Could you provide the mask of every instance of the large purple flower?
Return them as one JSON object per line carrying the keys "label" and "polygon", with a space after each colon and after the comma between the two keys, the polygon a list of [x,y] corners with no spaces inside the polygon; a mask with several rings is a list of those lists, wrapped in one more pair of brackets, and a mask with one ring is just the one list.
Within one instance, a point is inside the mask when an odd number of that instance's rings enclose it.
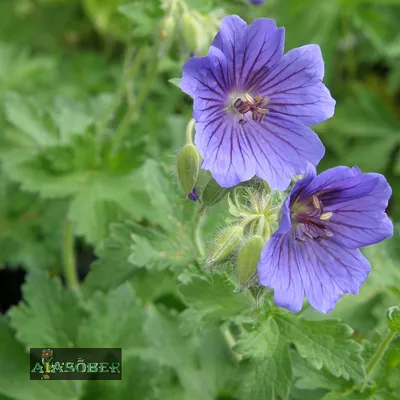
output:
{"label": "large purple flower", "polygon": [[262,4],[266,1],[264,0],[249,0],[250,3],[255,4],[257,5]]}
{"label": "large purple flower", "polygon": [[358,168],[338,167],[330,169],[316,176],[315,168],[309,164],[309,169],[305,178],[296,183],[283,205],[280,226],[263,249],[258,268],[259,281],[263,285],[274,289],[274,299],[276,304],[295,312],[300,311],[305,294],[311,306],[321,312],[328,313],[344,293],[356,294],[370,271],[370,264],[357,248],[377,243],[393,235],[393,226],[385,211],[392,191],[384,176],[374,173],[361,173]]}
{"label": "large purple flower", "polygon": [[324,155],[324,148],[318,137],[308,126],[322,122],[333,115],[335,102],[322,82],[324,66],[319,45],[309,45],[294,49],[283,55],[284,39],[284,28],[278,28],[272,19],[256,19],[250,26],[237,16],[230,16],[222,19],[220,31],[215,38],[206,57],[194,57],[185,63],[180,88],[194,98],[195,142],[203,158],[202,168],[210,170],[215,180],[223,187],[231,187],[256,175],[269,183],[272,188],[286,189],[293,175],[305,173],[308,161],[316,165]]}

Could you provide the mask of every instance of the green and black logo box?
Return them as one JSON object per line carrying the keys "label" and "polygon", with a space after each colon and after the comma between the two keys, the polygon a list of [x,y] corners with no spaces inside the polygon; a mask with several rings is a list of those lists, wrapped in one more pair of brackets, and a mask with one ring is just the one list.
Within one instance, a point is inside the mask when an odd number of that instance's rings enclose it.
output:
{"label": "green and black logo box", "polygon": [[30,348],[30,380],[122,380],[122,353],[121,348]]}

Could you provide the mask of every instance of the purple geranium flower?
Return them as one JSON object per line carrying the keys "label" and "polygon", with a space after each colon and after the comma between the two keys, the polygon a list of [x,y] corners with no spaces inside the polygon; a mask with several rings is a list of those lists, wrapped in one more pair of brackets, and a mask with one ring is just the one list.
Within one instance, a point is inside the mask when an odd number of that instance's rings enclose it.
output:
{"label": "purple geranium flower", "polygon": [[307,161],[316,165],[324,155],[324,148],[318,137],[308,126],[324,121],[333,115],[335,102],[322,82],[324,66],[319,45],[309,45],[294,49],[283,55],[284,39],[284,28],[278,28],[272,19],[256,19],[250,26],[237,16],[230,16],[222,19],[220,31],[215,38],[206,57],[194,57],[185,63],[180,88],[194,98],[195,142],[203,158],[202,168],[210,170],[215,180],[223,187],[231,187],[256,175],[269,183],[272,188],[286,189],[293,175],[306,173]]}
{"label": "purple geranium flower", "polygon": [[274,233],[262,252],[258,268],[260,284],[274,289],[274,299],[276,304],[295,312],[300,311],[305,294],[312,307],[323,313],[329,312],[344,293],[356,294],[370,272],[370,264],[357,248],[377,243],[393,235],[393,226],[385,211],[392,191],[384,176],[374,173],[361,173],[358,167],[338,167],[330,169],[316,176],[315,168],[309,164],[309,170],[305,178],[295,183],[293,189],[283,204],[281,221],[278,231]]}
{"label": "purple geranium flower", "polygon": [[264,0],[249,0],[250,3],[255,4],[257,5],[262,4],[266,1]]}

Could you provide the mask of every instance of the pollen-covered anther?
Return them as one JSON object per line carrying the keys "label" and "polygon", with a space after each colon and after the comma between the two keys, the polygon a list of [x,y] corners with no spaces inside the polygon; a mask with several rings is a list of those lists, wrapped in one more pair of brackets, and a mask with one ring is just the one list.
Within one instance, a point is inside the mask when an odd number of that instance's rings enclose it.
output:
{"label": "pollen-covered anther", "polygon": [[319,218],[320,218],[320,220],[328,221],[333,215],[333,213],[331,212],[325,212],[327,213],[322,213]]}
{"label": "pollen-covered anther", "polygon": [[315,238],[308,232],[304,232],[304,235],[311,239]]}
{"label": "pollen-covered anther", "polygon": [[316,209],[320,209],[320,202],[317,196],[316,195],[312,195],[312,202],[314,206]]}
{"label": "pollen-covered anther", "polygon": [[333,233],[329,231],[325,230],[324,232],[326,237],[330,238],[333,237]]}

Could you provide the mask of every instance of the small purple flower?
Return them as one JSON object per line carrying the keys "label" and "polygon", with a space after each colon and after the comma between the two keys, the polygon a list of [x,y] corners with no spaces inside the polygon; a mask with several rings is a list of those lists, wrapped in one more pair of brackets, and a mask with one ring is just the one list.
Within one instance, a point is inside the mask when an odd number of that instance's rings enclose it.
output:
{"label": "small purple flower", "polygon": [[275,303],[294,312],[301,311],[304,294],[313,308],[324,313],[331,311],[340,297],[345,293],[357,294],[360,287],[370,272],[370,264],[357,248],[377,243],[393,235],[393,226],[385,211],[392,191],[384,176],[374,173],[361,173],[358,167],[338,167],[330,169],[316,176],[315,168],[309,164],[309,169],[305,178],[295,183],[293,189],[283,204],[280,226],[263,249],[258,267],[259,280],[262,285],[273,288]]}
{"label": "small purple flower", "polygon": [[264,0],[249,0],[250,3],[258,5],[262,4],[266,1]]}
{"label": "small purple flower", "polygon": [[307,162],[317,165],[325,153],[324,147],[318,137],[309,127],[333,116],[335,102],[322,82],[324,66],[319,45],[309,45],[294,49],[283,55],[284,39],[284,28],[277,28],[273,19],[257,19],[249,26],[236,15],[223,18],[220,29],[206,57],[194,57],[187,61],[183,68],[183,76],[180,82],[181,89],[194,98],[195,143],[203,158],[202,169],[208,169],[221,187],[230,187],[256,176],[267,181],[272,188],[287,189],[292,176],[306,173]]}

